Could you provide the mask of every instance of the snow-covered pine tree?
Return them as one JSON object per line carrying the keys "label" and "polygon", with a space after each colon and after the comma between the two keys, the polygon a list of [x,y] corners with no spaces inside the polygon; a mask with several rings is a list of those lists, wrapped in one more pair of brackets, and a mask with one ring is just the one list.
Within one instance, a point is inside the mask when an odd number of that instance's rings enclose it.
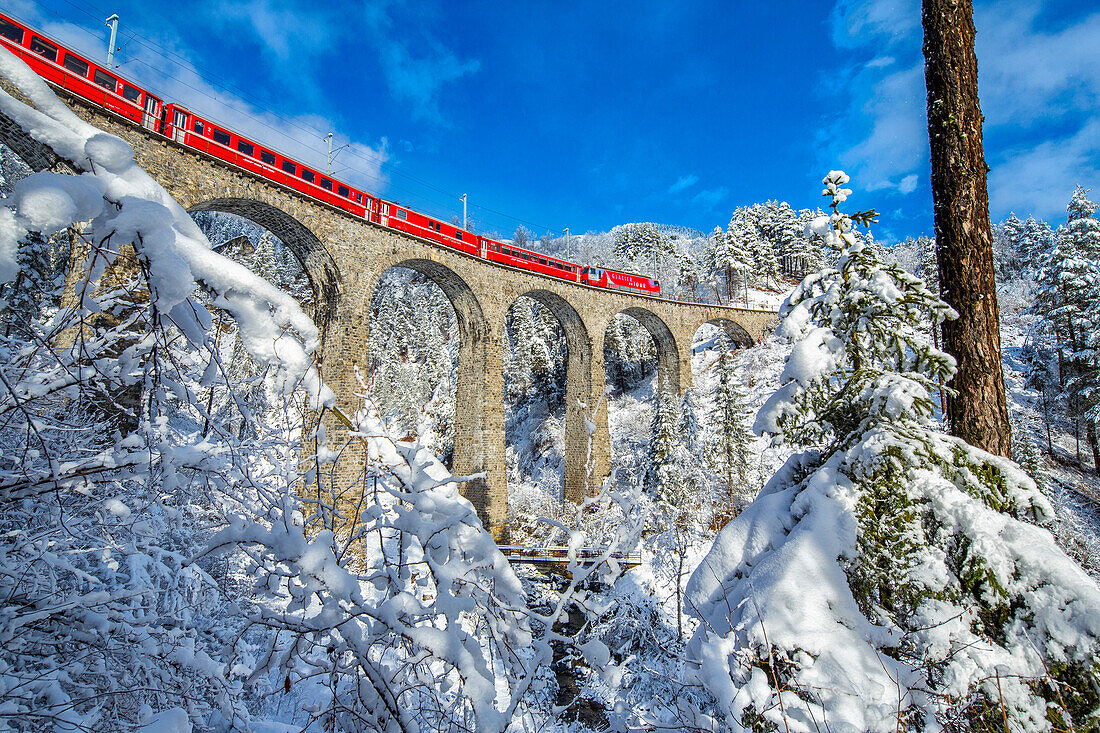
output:
{"label": "snow-covered pine tree", "polygon": [[655,279],[660,277],[661,262],[669,258],[672,252],[671,241],[653,223],[630,223],[616,227],[612,231],[614,246],[614,254],[633,267],[650,271]]}
{"label": "snow-covered pine tree", "polygon": [[723,259],[715,263],[725,273],[727,296],[731,301],[735,296],[747,300],[749,287],[755,268],[752,251],[756,237],[754,228],[744,222],[743,218],[735,215],[731,220],[726,231],[726,247],[722,251]]}
{"label": "snow-covered pine tree", "polygon": [[994,255],[998,278],[1003,282],[1020,274],[1026,262],[1023,255],[1025,238],[1027,233],[1023,222],[1011,211],[1009,216],[993,229],[993,239]]}
{"label": "snow-covered pine tree", "polygon": [[650,438],[646,456],[645,488],[654,497],[668,496],[672,490],[668,483],[676,478],[671,476],[667,469],[672,460],[674,451],[682,444],[677,429],[680,417],[678,413],[677,403],[673,395],[664,391],[658,395],[650,427]]}
{"label": "snow-covered pine tree", "polygon": [[[1100,250],[1100,223],[1092,215],[1096,205],[1088,200],[1084,189],[1077,187],[1068,206],[1069,222],[1058,229],[1053,239],[1053,247],[1045,257],[1038,278],[1038,284],[1033,311],[1054,334],[1059,364],[1060,383],[1066,392],[1069,415],[1079,440],[1081,421],[1100,395],[1096,395],[1086,385],[1088,368],[1082,353],[1087,338],[1097,324],[1093,321],[1094,293],[1100,262],[1093,258]],[[1100,464],[1100,448],[1097,444],[1096,427],[1091,421],[1085,420],[1085,432],[1092,450],[1095,464]]]}
{"label": "snow-covered pine tree", "polygon": [[520,248],[529,248],[532,238],[531,234],[525,227],[521,225],[515,231],[512,236],[511,243],[514,246]]}
{"label": "snow-covered pine tree", "polygon": [[775,247],[771,241],[767,240],[762,240],[757,255],[757,275],[762,281],[765,288],[770,289],[778,286],[779,272],[779,265]]}
{"label": "snow-covered pine tree", "polygon": [[682,252],[679,256],[679,267],[676,285],[681,296],[690,302],[696,302],[698,297],[697,290],[699,285],[702,281],[699,264],[689,252]]}
{"label": "snow-covered pine tree", "polygon": [[1093,260],[1100,259],[1100,222],[1093,217],[1099,206],[1088,198],[1089,190],[1077,185],[1067,207],[1068,221],[1060,235],[1064,239],[1072,243],[1075,250],[1082,256]]}
{"label": "snow-covered pine tree", "polygon": [[1093,217],[1098,205],[1086,198],[1088,191],[1077,185],[1067,209],[1068,223],[1059,229],[1057,235],[1077,256],[1063,262],[1066,266],[1058,276],[1066,317],[1074,348],[1068,359],[1066,386],[1073,409],[1082,416],[1093,458],[1094,471],[1100,474],[1100,443],[1097,436],[1097,425],[1100,421],[1100,337],[1097,333],[1100,329],[1100,221]]}
{"label": "snow-covered pine tree", "polygon": [[849,217],[837,210],[849,193],[846,175],[834,170],[824,180],[834,213],[817,225],[842,250],[838,266],[807,277],[783,305],[781,333],[795,340],[777,391],[757,414],[756,429],[778,442],[801,447],[772,478],[756,501],[722,531],[687,586],[688,605],[701,620],[687,652],[699,665],[696,679],[713,693],[729,727],[777,727],[863,731],[1001,729],[1034,731],[1094,725],[1100,670],[1100,587],[1056,546],[1050,533],[1028,521],[1052,516],[1047,501],[1017,465],[936,430],[929,391],[953,370],[952,358],[927,344],[919,332],[924,319],[949,317],[950,309],[914,276],[876,261],[852,234],[853,218],[866,224],[872,211]]}
{"label": "snow-covered pine tree", "polygon": [[64,269],[68,262],[69,235],[66,231],[49,237],[36,233],[29,234],[20,241],[17,256],[19,271],[13,282],[0,284],[0,314],[3,335],[28,339],[32,338],[32,324],[41,314],[43,307],[59,304],[60,294],[57,286],[64,277]]}
{"label": "snow-covered pine tree", "polygon": [[680,418],[677,428],[683,444],[693,455],[697,453],[699,446],[700,427],[697,416],[692,390],[687,388],[681,400],[679,410]]}
{"label": "snow-covered pine tree", "polygon": [[748,497],[753,493],[748,487],[752,438],[745,424],[745,408],[743,398],[734,368],[733,344],[723,331],[719,338],[719,355],[714,367],[717,374],[717,383],[713,398],[714,402],[711,412],[714,423],[710,426],[711,466],[713,471],[724,479],[729,503],[733,506],[737,496]]}
{"label": "snow-covered pine tree", "polygon": [[1036,272],[1041,268],[1043,259],[1053,246],[1053,233],[1049,224],[1041,220],[1036,220],[1032,215],[1024,223],[1024,240],[1021,247],[1025,270]]}
{"label": "snow-covered pine tree", "polygon": [[719,226],[714,229],[707,242],[707,247],[705,255],[705,264],[709,272],[708,280],[713,287],[719,302],[730,302],[732,294],[729,287],[732,278],[725,268],[729,258],[729,246],[724,230]]}

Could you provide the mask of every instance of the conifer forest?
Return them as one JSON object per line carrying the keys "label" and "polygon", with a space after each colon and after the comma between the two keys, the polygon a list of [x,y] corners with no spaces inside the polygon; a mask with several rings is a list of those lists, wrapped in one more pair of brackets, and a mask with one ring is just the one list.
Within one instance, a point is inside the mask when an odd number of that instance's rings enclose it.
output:
{"label": "conifer forest", "polygon": [[[681,391],[662,390],[655,338],[626,311],[595,336],[607,386],[597,403],[580,405],[589,437],[606,425],[611,454],[607,476],[590,469],[583,499],[565,500],[568,337],[556,314],[532,296],[511,304],[499,341],[508,501],[504,536],[493,536],[469,499],[455,461],[461,319],[442,288],[425,273],[393,266],[369,296],[369,341],[359,369],[355,411],[341,411],[317,364],[322,335],[313,318],[316,293],[295,251],[259,223],[220,211],[187,212],[139,163],[130,144],[76,116],[64,98],[12,54],[0,49],[0,698],[0,732],[229,733],[728,731],[819,732],[1100,731],[1100,188],[1097,179],[1064,180],[1058,216],[1042,218],[1022,193],[1015,212],[991,221],[970,1],[923,0],[921,25],[930,194],[926,233],[897,236],[878,184],[839,161],[816,172],[797,206],[765,196],[722,203],[704,228],[632,220],[587,234],[462,224],[519,249],[659,281],[662,299],[774,311],[774,327],[754,345],[738,344],[716,324],[696,331]],[[35,172],[12,146],[9,128],[54,150],[62,164]],[[524,561],[553,547],[553,564]]]}

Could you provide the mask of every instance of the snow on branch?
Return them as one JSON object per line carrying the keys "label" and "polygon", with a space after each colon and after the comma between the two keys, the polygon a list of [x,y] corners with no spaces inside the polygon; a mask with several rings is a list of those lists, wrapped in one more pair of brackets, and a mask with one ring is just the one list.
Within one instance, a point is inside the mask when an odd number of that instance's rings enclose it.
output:
{"label": "snow on branch", "polygon": [[828,237],[842,248],[838,265],[807,277],[783,305],[780,334],[795,341],[778,390],[757,414],[756,430],[799,449],[771,479],[754,503],[725,527],[688,583],[686,602],[700,623],[687,648],[695,679],[712,693],[730,729],[777,727],[790,731],[877,731],[991,728],[1034,731],[1095,725],[1095,694],[1100,676],[1100,587],[1058,547],[1042,523],[1053,515],[1049,503],[1017,465],[941,433],[932,418],[931,388],[954,371],[953,361],[921,338],[920,326],[953,314],[921,281],[885,264],[853,234],[852,221],[837,208],[849,194],[846,175],[834,170],[824,181],[833,209]]}
{"label": "snow on branch", "polygon": [[288,389],[301,383],[313,397],[314,405],[331,404],[334,396],[321,382],[309,356],[320,346],[319,330],[294,299],[241,265],[213,251],[205,236],[187,213],[157,182],[136,164],[130,144],[79,119],[26,64],[12,54],[0,54],[0,73],[34,104],[34,109],[0,89],[0,109],[36,140],[48,146],[80,173],[75,176],[40,171],[18,182],[0,210],[0,281],[10,281],[17,273],[16,254],[19,242],[29,231],[49,235],[77,222],[90,222],[85,231],[115,252],[130,244],[148,272],[149,295],[156,308],[165,313],[193,344],[201,344],[210,321],[205,309],[191,301],[196,287],[200,285],[216,295],[216,305],[230,313],[239,325],[243,343],[257,363],[277,369]]}

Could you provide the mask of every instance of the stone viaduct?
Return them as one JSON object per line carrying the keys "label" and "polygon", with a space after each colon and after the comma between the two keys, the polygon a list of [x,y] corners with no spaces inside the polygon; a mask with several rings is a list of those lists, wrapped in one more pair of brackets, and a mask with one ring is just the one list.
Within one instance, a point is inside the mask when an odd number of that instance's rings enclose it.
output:
{"label": "stone viaduct", "polygon": [[[564,490],[565,499],[578,501],[585,491],[588,438],[579,402],[594,406],[604,389],[603,338],[610,321],[620,312],[635,318],[651,333],[658,351],[659,391],[679,394],[691,384],[690,354],[694,334],[705,322],[722,325],[738,345],[751,345],[775,324],[775,311],[683,303],[594,288],[496,264],[369,222],[151,132],[120,117],[59,91],[83,119],[130,142],[138,162],[188,211],[216,211],[239,215],[271,231],[293,251],[307,274],[316,300],[314,318],[322,332],[321,373],[349,415],[357,409],[355,367],[366,369],[371,298],[384,272],[395,266],[417,270],[439,286],[454,306],[461,338],[458,363],[453,469],[456,475],[485,474],[466,483],[464,491],[495,536],[501,536],[507,516],[502,359],[502,339],[506,313],[519,296],[528,296],[546,306],[560,321],[568,345]],[[0,139],[36,171],[56,166],[58,158],[0,115]],[[608,473],[610,460],[606,408],[595,415],[592,458],[596,480]]]}

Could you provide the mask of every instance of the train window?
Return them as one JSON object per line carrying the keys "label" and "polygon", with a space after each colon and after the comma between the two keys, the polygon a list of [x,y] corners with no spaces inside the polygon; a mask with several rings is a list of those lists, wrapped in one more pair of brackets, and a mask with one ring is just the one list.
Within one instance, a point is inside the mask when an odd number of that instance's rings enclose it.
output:
{"label": "train window", "polygon": [[312,171],[303,167],[301,170],[301,178],[306,181],[311,183],[315,181],[315,173]]}
{"label": "train window", "polygon": [[211,127],[211,137],[214,141],[224,145],[229,145],[231,139],[229,133],[214,127]]}
{"label": "train window", "polygon": [[354,195],[354,200],[359,203],[362,203],[362,194],[358,192],[357,191]]}
{"label": "train window", "polygon": [[333,188],[333,182],[329,179],[322,177],[320,180],[320,186],[325,189],[331,191]]}
{"label": "train window", "polygon": [[339,185],[337,191],[338,195],[344,197],[350,197],[350,190],[347,186]]}
{"label": "train window", "polygon": [[117,80],[109,74],[99,69],[96,68],[93,79],[96,84],[112,92],[116,90],[117,84]]}
{"label": "train window", "polygon": [[122,96],[127,100],[133,103],[138,104],[140,100],[141,94],[140,90],[124,83],[123,85]]}
{"label": "train window", "polygon": [[399,219],[407,220],[407,212],[402,209],[395,209],[394,216]]}
{"label": "train window", "polygon": [[546,259],[541,257],[540,256],[537,260],[539,264],[546,265],[548,264]]}
{"label": "train window", "polygon": [[160,100],[150,95],[146,95],[145,111],[150,114],[156,114],[157,105],[159,104]]}
{"label": "train window", "polygon": [[455,235],[456,239],[461,240],[463,239],[463,233],[460,231],[456,231]]}
{"label": "train window", "polygon": [[87,76],[89,69],[89,64],[74,55],[66,53],[63,64],[65,68],[83,77]]}
{"label": "train window", "polygon": [[17,44],[21,44],[23,39],[23,29],[7,20],[0,18],[0,35]]}
{"label": "train window", "polygon": [[276,164],[276,156],[272,153],[268,151],[261,149],[259,156],[261,161],[266,164],[273,166]]}
{"label": "train window", "polygon": [[202,120],[195,120],[194,126],[194,130],[196,133],[201,135],[204,134],[204,124]]}
{"label": "train window", "polygon": [[239,151],[247,155],[254,157],[254,145],[242,139],[238,139],[237,148]]}
{"label": "train window", "polygon": [[187,115],[184,111],[175,110],[173,118],[173,124],[175,127],[184,128],[186,124],[187,119]]}
{"label": "train window", "polygon": [[296,174],[296,164],[292,161],[284,159],[281,166],[284,171],[291,174]]}
{"label": "train window", "polygon": [[56,61],[58,51],[57,47],[36,36],[32,36],[30,48],[33,52],[46,58],[52,61]]}

